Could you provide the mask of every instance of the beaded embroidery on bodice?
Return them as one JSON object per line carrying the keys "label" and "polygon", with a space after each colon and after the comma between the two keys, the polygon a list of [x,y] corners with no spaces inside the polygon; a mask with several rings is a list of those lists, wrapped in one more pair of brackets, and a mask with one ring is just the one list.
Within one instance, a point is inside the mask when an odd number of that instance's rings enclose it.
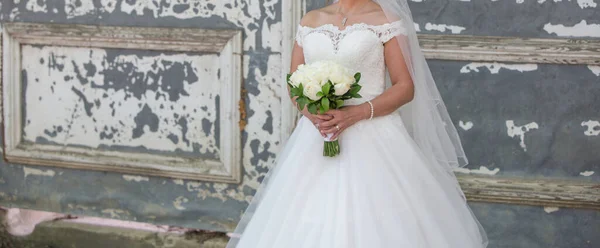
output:
{"label": "beaded embroidery on bodice", "polygon": [[374,98],[383,92],[385,88],[385,73],[384,44],[396,36],[407,33],[401,20],[380,25],[371,25],[363,23],[358,23],[347,26],[344,30],[332,24],[327,24],[316,27],[299,26],[296,36],[297,44],[303,48],[305,63],[309,64],[316,61],[325,60],[330,60],[345,66],[349,69],[362,74],[360,83],[363,87],[360,93],[364,98],[347,100],[346,104],[358,104]]}

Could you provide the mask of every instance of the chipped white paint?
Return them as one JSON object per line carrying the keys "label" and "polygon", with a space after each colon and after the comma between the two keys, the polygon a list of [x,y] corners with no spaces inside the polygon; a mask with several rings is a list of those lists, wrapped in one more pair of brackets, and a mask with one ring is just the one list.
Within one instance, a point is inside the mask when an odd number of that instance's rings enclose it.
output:
{"label": "chipped white paint", "polygon": [[174,179],[173,182],[174,183],[177,185],[184,185],[184,181],[181,179]]}
{"label": "chipped white paint", "polygon": [[577,0],[578,5],[583,9],[586,8],[596,8],[597,6],[597,2],[596,4],[594,0]]}
{"label": "chipped white paint", "polygon": [[580,172],[580,175],[583,176],[587,177],[591,176],[596,172],[592,171],[583,171],[585,172]]}
{"label": "chipped white paint", "polygon": [[26,4],[26,9],[33,12],[47,12],[47,9],[46,0],[28,0],[28,1]]}
{"label": "chipped white paint", "polygon": [[[243,57],[244,65],[243,71],[247,72],[247,76],[253,75],[259,83],[257,87],[261,93],[259,97],[252,94],[248,94],[248,108],[262,110],[256,111],[252,117],[256,121],[247,121],[246,130],[262,130],[264,122],[269,116],[265,113],[269,111],[272,113],[278,110],[278,104],[281,100],[280,94],[278,94],[281,81],[280,75],[281,65],[276,61],[280,61],[280,55],[270,55],[267,62],[266,68],[270,69],[264,76],[258,68],[249,69],[249,63],[250,59],[247,55]],[[251,161],[254,156],[250,147],[250,142],[246,142],[246,146],[244,150],[243,159],[244,170],[250,172],[245,174],[243,180],[250,187],[256,189],[261,184],[256,180],[264,174],[252,172],[256,170],[255,166],[261,168],[270,168],[273,164],[276,158],[270,157],[265,161],[261,160],[254,166]],[[265,144],[269,142],[269,151],[275,154],[279,151],[280,145],[282,142],[277,134],[281,132],[280,127],[281,126],[280,119],[274,116],[272,125],[273,129],[272,134],[265,132],[257,132],[253,134],[253,138],[248,138],[249,141],[255,139],[260,140],[259,151],[265,150]]]}
{"label": "chipped white paint", "polygon": [[[594,0],[576,0],[579,7],[583,9],[588,8],[595,8],[597,5]],[[518,4],[522,4],[526,1],[524,0],[516,0],[514,1]],[[542,4],[548,1],[546,0],[537,0],[537,3]],[[550,0],[555,3],[562,2],[564,1],[562,0]],[[421,2],[425,0],[412,0],[410,1],[417,2]],[[460,0],[458,1],[465,2],[471,2],[471,0]],[[566,0],[563,2],[570,2],[573,0]],[[490,1],[495,2],[500,1],[498,0],[492,0]]]}
{"label": "chipped white paint", "polygon": [[178,210],[185,210],[186,208],[181,205],[190,201],[186,198],[182,196],[178,196],[174,202],[173,201],[173,206]]}
{"label": "chipped white paint", "polygon": [[552,213],[557,211],[560,209],[557,207],[544,207],[544,211],[547,213]]}
{"label": "chipped white paint", "polygon": [[31,168],[24,166],[23,165],[24,177],[25,178],[27,178],[29,175],[40,176],[54,177],[55,175],[55,171],[53,170],[43,170]]}
{"label": "chipped white paint", "polygon": [[520,140],[520,146],[524,149],[522,150],[527,151],[526,145],[524,141],[525,135],[528,132],[534,129],[538,129],[539,127],[537,123],[533,122],[526,124],[522,126],[516,126],[513,120],[507,120],[506,123],[507,130],[508,136],[512,138],[513,137],[518,136]]}
{"label": "chipped white paint", "polygon": [[600,135],[600,121],[589,120],[581,123],[581,126],[586,126],[587,128],[587,130],[583,133],[587,136],[596,136]]}
{"label": "chipped white paint", "polygon": [[[154,18],[166,18],[170,17],[180,19],[205,18],[210,18],[221,17],[244,29],[244,33],[246,37],[243,43],[245,50],[257,49],[256,44],[258,36],[262,37],[262,43],[260,48],[269,49],[273,52],[281,52],[281,35],[282,25],[280,21],[275,22],[280,5],[278,0],[252,1],[226,0],[214,1],[210,0],[182,1],[165,6],[153,0],[119,1],[115,0],[104,0],[95,3],[99,6],[94,5],[95,1],[89,0],[67,0],[65,4],[65,11],[67,14],[67,18],[74,18],[90,14],[109,13],[122,13],[137,16],[147,15],[149,14]],[[185,6],[190,6],[182,11],[176,11],[175,8]],[[263,25],[262,33],[258,33],[257,25]]]}
{"label": "chipped white paint", "polygon": [[547,23],[543,29],[550,34],[555,34],[561,37],[600,37],[600,24],[588,24],[586,20],[582,20],[581,22],[572,26],[566,26],[562,24],[553,25],[552,23]]}
{"label": "chipped white paint", "polygon": [[600,66],[593,66],[589,65],[591,66],[587,66],[588,68],[594,75],[599,76],[600,76]]}
{"label": "chipped white paint", "polygon": [[[24,127],[24,139],[33,142],[39,137],[64,145],[74,145],[95,148],[110,146],[144,147],[149,150],[194,152],[194,143],[203,144],[199,151],[203,153],[219,153],[214,134],[217,115],[215,105],[215,96],[219,94],[219,84],[209,82],[218,82],[217,73],[219,66],[216,62],[218,55],[195,56],[182,54],[139,57],[135,55],[119,55],[112,61],[106,61],[107,51],[103,49],[56,47],[36,47],[27,45],[22,47],[23,59],[23,70],[27,72],[28,85],[25,95],[27,123]],[[106,78],[104,73],[93,73],[93,71],[127,70],[127,65],[135,65],[135,71],[144,74],[149,84],[163,85],[162,76],[156,83],[151,75],[170,70],[174,66],[181,66],[182,63],[188,63],[200,82],[184,82],[182,90],[189,92],[187,96],[180,94],[180,99],[173,101],[169,100],[169,85],[165,89],[158,87],[157,91],[148,90],[141,93],[142,97],[138,98],[132,94],[140,94],[131,90],[110,87],[116,83]],[[136,123],[136,115],[146,108],[156,115],[157,130],[151,130],[149,125],[145,125],[136,131],[143,134],[137,138],[134,130],[140,127]],[[173,115],[187,117],[187,133],[183,132]],[[207,136],[202,126],[202,118],[213,124]],[[82,83],[77,79],[81,74],[89,83]],[[90,60],[94,69],[88,71]],[[76,91],[86,98],[85,103]],[[172,63],[156,63],[160,61],[171,61]],[[91,104],[87,112],[85,104]],[[61,68],[52,69],[53,65]],[[57,92],[52,95],[47,92]],[[203,97],[198,97],[199,91]]]}
{"label": "chipped white paint", "polygon": [[148,177],[133,175],[125,175],[121,176],[127,181],[134,181],[136,182],[149,181],[149,179]]}
{"label": "chipped white paint", "polygon": [[464,27],[454,25],[438,24],[426,23],[425,28],[426,30],[431,31],[436,31],[444,33],[444,32],[449,31],[453,34],[459,34],[463,31],[467,29]]}
{"label": "chipped white paint", "polygon": [[122,218],[124,214],[125,215],[130,215],[128,212],[120,209],[105,209],[101,211],[102,213],[110,215],[110,218]]}
{"label": "chipped white paint", "polygon": [[76,204],[72,204],[71,203],[67,204],[67,206],[69,209],[78,210],[86,211],[91,210],[95,210],[96,208],[95,206],[89,207],[84,205]]}
{"label": "chipped white paint", "polygon": [[461,120],[459,121],[459,125],[463,130],[467,131],[471,129],[474,125],[473,122],[470,121],[464,122]]}
{"label": "chipped white paint", "polygon": [[418,23],[414,23],[414,27],[416,32],[421,32],[420,25]]}
{"label": "chipped white paint", "polygon": [[480,72],[479,68],[484,67],[489,70],[491,74],[498,74],[501,69],[512,70],[510,71],[527,72],[535,71],[539,68],[537,64],[515,64],[495,63],[497,62],[492,63],[488,63],[472,62],[462,67],[460,71],[461,73]]}
{"label": "chipped white paint", "polygon": [[[68,18],[85,15],[85,14],[90,13],[90,14],[94,13],[95,8],[94,7],[93,1],[89,0],[65,0],[65,8],[64,10]],[[106,9],[107,8],[102,8],[98,10]],[[105,2],[102,2],[102,4],[105,4]]]}
{"label": "chipped white paint", "polygon": [[469,174],[488,175],[496,175],[500,170],[499,168],[495,168],[492,170],[491,170],[485,166],[480,166],[479,169],[458,168],[454,169],[455,172],[465,174]]}
{"label": "chipped white paint", "polygon": [[[597,5],[594,0],[577,0],[577,3],[581,9],[589,8],[593,8],[597,7]],[[537,0],[537,2],[541,4],[546,2],[548,0]],[[554,2],[562,2],[562,0],[551,0]],[[523,0],[517,0],[517,3],[523,3]],[[568,2],[571,2],[573,0],[568,0]]]}

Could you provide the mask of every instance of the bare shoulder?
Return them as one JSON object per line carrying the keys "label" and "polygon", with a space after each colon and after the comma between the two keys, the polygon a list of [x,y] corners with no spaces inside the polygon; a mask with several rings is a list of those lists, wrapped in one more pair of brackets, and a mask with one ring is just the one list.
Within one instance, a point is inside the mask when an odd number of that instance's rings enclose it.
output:
{"label": "bare shoulder", "polygon": [[330,4],[329,6],[328,6],[310,11],[303,16],[299,25],[311,27],[316,27],[324,24],[329,22],[330,19],[335,15],[335,11]]}
{"label": "bare shoulder", "polygon": [[364,19],[369,20],[367,24],[374,25],[382,25],[390,22],[387,18],[384,11],[383,10],[379,5],[373,3],[364,15]]}

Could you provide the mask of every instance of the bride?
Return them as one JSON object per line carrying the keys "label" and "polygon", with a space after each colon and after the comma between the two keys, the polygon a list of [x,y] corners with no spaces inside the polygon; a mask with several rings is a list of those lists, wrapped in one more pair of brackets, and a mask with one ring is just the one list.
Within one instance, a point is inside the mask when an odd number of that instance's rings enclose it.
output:
{"label": "bride", "polygon": [[[316,115],[311,114],[305,109],[300,110],[303,115],[274,165],[267,174],[226,247],[289,248],[299,247],[312,248],[357,248],[402,247],[459,248],[486,247],[488,242],[485,232],[471,211],[452,170],[467,163],[457,132],[448,114],[419,46],[407,0],[341,0],[324,8],[307,13],[299,25],[291,63],[291,71],[295,71],[298,65],[323,60],[332,60],[362,74],[360,98],[347,100],[343,108]],[[322,157],[323,139],[328,133],[339,140],[341,151],[336,157]]]}

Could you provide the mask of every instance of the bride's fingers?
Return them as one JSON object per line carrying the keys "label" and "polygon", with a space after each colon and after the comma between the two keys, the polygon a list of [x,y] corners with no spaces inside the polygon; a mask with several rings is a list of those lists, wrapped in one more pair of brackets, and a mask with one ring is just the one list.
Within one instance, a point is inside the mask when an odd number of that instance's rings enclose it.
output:
{"label": "bride's fingers", "polygon": [[320,120],[324,121],[328,121],[333,119],[333,116],[324,114],[319,114],[314,116]]}
{"label": "bride's fingers", "polygon": [[326,126],[323,124],[322,123],[320,129],[322,133],[328,134],[329,133],[334,133],[339,132],[339,131],[344,129],[344,127],[340,122],[339,124],[335,124],[328,126]]}
{"label": "bride's fingers", "polygon": [[335,125],[339,122],[336,118],[326,121],[322,122],[320,126],[324,129],[329,129],[327,128],[335,127]]}
{"label": "bride's fingers", "polygon": [[340,129],[340,130],[335,132],[333,136],[332,135],[331,140],[333,140],[337,139],[340,134],[344,131],[344,129]]}
{"label": "bride's fingers", "polygon": [[321,133],[325,134],[334,133],[338,131],[339,130],[335,127],[331,128],[325,129],[321,129]]}

